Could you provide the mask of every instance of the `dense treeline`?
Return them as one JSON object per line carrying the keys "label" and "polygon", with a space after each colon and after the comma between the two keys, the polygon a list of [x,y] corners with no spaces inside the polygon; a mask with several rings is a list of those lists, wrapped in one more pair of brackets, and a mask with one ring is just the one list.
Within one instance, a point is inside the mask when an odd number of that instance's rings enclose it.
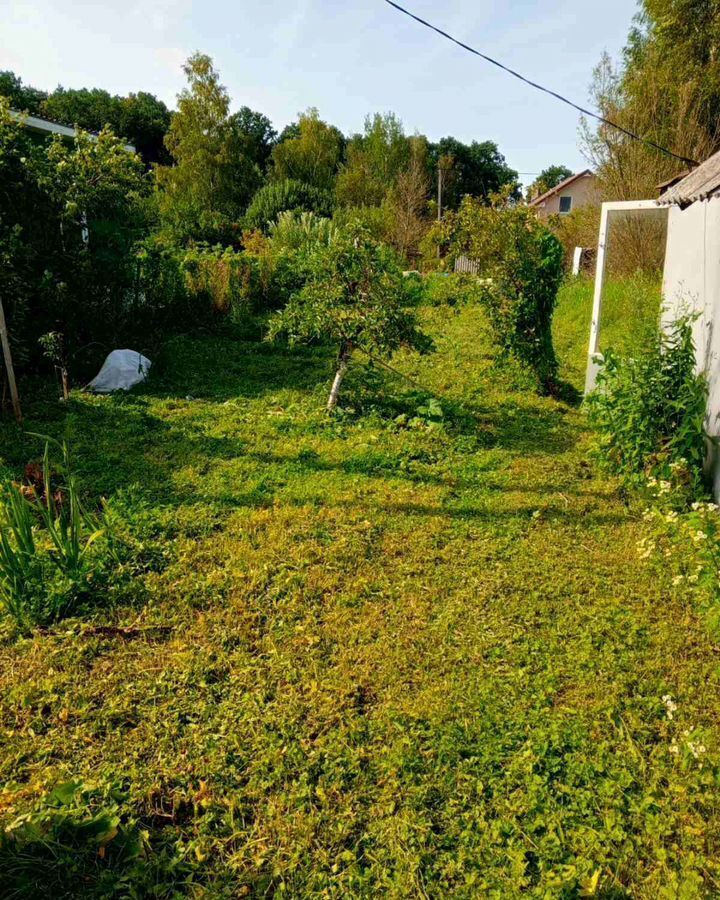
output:
{"label": "dense treeline", "polygon": [[[116,98],[101,90],[58,90],[48,95],[26,86],[11,72],[0,76],[0,277],[14,345],[21,367],[32,368],[49,356],[64,380],[85,378],[112,347],[131,346],[150,354],[174,330],[194,327],[215,314],[270,316],[268,334],[291,341],[335,341],[341,346],[332,407],[348,360],[356,347],[387,356],[401,346],[426,347],[411,312],[423,282],[401,276],[407,267],[434,269],[463,252],[483,250],[484,264],[497,275],[498,292],[480,292],[477,299],[488,307],[501,344],[535,372],[540,387],[552,388],[554,371],[552,345],[536,336],[548,333],[557,284],[535,297],[536,266],[556,268],[557,242],[542,228],[549,241],[512,282],[505,276],[524,252],[523,234],[537,231],[527,217],[512,216],[520,195],[516,176],[492,141],[464,143],[450,137],[434,144],[421,134],[409,135],[393,113],[368,115],[362,131],[347,137],[311,107],[279,135],[267,117],[244,106],[236,113],[209,56],[195,53],[184,66],[187,83],[172,114],[149,93]],[[17,109],[79,126],[77,140],[39,138],[18,119]],[[499,228],[508,238],[501,247],[488,242],[487,233]],[[494,215],[482,216],[477,210],[492,206]],[[139,152],[128,152],[126,141],[134,142]]]}

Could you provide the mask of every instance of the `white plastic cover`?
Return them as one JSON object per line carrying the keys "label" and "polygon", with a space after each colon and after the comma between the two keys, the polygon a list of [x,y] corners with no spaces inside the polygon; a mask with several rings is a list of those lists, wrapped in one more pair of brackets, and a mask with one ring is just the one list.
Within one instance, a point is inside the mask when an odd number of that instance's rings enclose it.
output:
{"label": "white plastic cover", "polygon": [[152,365],[151,361],[138,352],[126,349],[112,351],[107,357],[100,371],[93,381],[88,386],[89,390],[99,393],[108,393],[118,390],[128,390],[145,380]]}

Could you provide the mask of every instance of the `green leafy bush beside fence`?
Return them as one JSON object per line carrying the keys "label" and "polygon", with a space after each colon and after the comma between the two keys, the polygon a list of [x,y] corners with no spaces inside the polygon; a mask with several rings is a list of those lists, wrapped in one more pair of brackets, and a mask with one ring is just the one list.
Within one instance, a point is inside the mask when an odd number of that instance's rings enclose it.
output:
{"label": "green leafy bush beside fence", "polygon": [[563,279],[563,249],[559,241],[537,218],[533,211],[525,207],[507,205],[502,197],[497,198],[494,205],[489,206],[467,196],[456,214],[448,214],[442,228],[441,241],[451,250],[447,261],[451,264],[458,255],[466,255],[478,264],[482,278],[480,298],[488,313],[499,345],[504,351],[532,369],[542,390],[553,390],[556,386],[558,364],[552,341],[552,319],[559,289]]}
{"label": "green leafy bush beside fence", "polygon": [[633,357],[621,357],[611,349],[605,352],[595,391],[587,400],[591,419],[599,434],[599,456],[609,468],[632,484],[645,484],[648,478],[659,479],[675,486],[680,479],[690,497],[704,494],[703,470],[707,447],[705,424],[707,400],[707,384],[704,376],[696,372],[695,353],[691,318],[683,317],[676,321],[668,331],[655,333]]}

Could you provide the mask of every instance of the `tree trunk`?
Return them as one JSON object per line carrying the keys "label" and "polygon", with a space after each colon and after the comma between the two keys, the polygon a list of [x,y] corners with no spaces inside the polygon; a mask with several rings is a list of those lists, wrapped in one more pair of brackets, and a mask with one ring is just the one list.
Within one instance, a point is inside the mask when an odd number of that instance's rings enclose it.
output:
{"label": "tree trunk", "polygon": [[337,405],[340,388],[344,377],[347,371],[353,350],[352,346],[348,341],[341,344],[338,360],[338,364],[334,380],[327,404],[327,411],[332,412]]}

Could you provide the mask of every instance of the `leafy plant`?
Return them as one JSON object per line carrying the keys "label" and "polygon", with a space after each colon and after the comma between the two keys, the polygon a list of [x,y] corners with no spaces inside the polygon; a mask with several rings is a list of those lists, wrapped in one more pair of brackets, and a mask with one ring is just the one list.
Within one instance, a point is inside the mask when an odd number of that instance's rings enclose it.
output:
{"label": "leafy plant", "polygon": [[312,212],[304,211],[287,211],[280,214],[275,222],[270,225],[269,235],[274,251],[285,250],[306,250],[317,244],[329,245],[338,237],[338,227],[332,220],[321,217]]}
{"label": "leafy plant", "polygon": [[354,352],[359,349],[373,355],[388,356],[404,345],[420,350],[430,350],[430,341],[418,328],[413,314],[407,309],[408,301],[406,282],[392,251],[377,242],[361,226],[351,226],[330,245],[317,245],[307,256],[308,280],[304,287],[292,296],[286,308],[271,319],[269,339],[285,334],[291,343],[333,340],[339,343],[337,368],[327,406],[329,412],[337,405],[340,388]]}
{"label": "leafy plant", "polygon": [[707,451],[705,424],[708,388],[705,376],[696,372],[695,351],[692,329],[692,318],[685,316],[673,323],[667,331],[655,333],[633,357],[621,357],[611,349],[605,352],[596,390],[588,399],[589,416],[599,435],[599,455],[609,468],[633,484],[644,484],[648,476],[671,484],[678,466],[687,471],[686,489],[690,498],[704,494],[703,468]]}
{"label": "leafy plant", "polygon": [[0,496],[0,605],[22,630],[34,624],[48,624],[69,613],[89,594],[93,582],[101,573],[107,561],[103,553],[94,554],[94,544],[105,532],[104,525],[82,507],[75,475],[70,468],[67,446],[61,444],[65,482],[59,490],[53,485],[48,442],[45,448],[42,467],[42,491],[33,486],[22,488],[11,482],[4,484]]}
{"label": "leafy plant", "polygon": [[147,842],[137,821],[123,812],[124,791],[114,785],[100,789],[75,780],[58,785],[28,811],[18,816],[0,831],[0,868],[3,874],[3,895],[24,898],[45,897],[115,896],[129,877],[137,884],[147,852]]}
{"label": "leafy plant", "polygon": [[40,337],[38,341],[43,350],[44,354],[53,364],[56,371],[60,376],[62,392],[62,399],[66,401],[69,399],[69,378],[67,365],[68,365],[64,349],[63,335],[58,332],[48,332]]}

